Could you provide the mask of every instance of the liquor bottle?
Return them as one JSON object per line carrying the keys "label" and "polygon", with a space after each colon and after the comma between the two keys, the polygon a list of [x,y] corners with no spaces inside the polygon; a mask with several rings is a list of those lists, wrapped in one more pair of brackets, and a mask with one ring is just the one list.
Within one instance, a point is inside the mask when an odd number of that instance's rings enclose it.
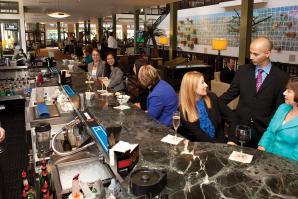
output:
{"label": "liquor bottle", "polygon": [[51,181],[51,173],[50,169],[48,169],[46,162],[46,160],[42,160],[42,170],[39,176],[40,189],[41,187],[41,190],[44,185],[46,181],[47,185],[50,195],[52,191],[51,186],[52,188]]}
{"label": "liquor bottle", "polygon": [[27,191],[26,193],[25,189],[23,189],[22,194],[22,199],[27,199]]}
{"label": "liquor bottle", "polygon": [[71,151],[72,149],[71,145],[69,141],[68,135],[68,131],[67,130],[64,134],[63,149],[65,151]]}
{"label": "liquor bottle", "polygon": [[47,181],[45,181],[41,189],[40,194],[41,192],[41,197],[39,198],[43,199],[46,198],[47,195],[49,195],[48,185]]}
{"label": "liquor bottle", "polygon": [[27,177],[27,172],[23,170],[21,174],[22,180],[22,187],[21,185],[22,189],[23,190],[26,188],[24,187],[29,188],[29,183]]}

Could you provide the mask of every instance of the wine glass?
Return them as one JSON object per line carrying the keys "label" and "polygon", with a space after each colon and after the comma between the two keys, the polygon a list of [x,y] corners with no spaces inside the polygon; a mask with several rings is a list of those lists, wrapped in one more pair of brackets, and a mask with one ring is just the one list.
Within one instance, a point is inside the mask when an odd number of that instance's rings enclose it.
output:
{"label": "wine glass", "polygon": [[180,124],[180,112],[178,111],[174,111],[176,112],[173,112],[172,120],[173,124],[173,127],[175,131],[175,141],[177,137],[177,130]]}
{"label": "wine glass", "polygon": [[107,91],[108,93],[107,88],[110,82],[110,79],[107,78],[103,78],[103,84],[105,85],[106,91],[106,93]]}
{"label": "wine glass", "polygon": [[251,128],[249,126],[243,125],[237,125],[236,128],[236,137],[240,143],[241,145],[241,156],[243,156],[243,143],[244,143],[248,142],[251,138]]}
{"label": "wine glass", "polygon": [[101,93],[105,92],[104,88],[103,90],[104,82],[105,77],[98,77],[99,84],[101,87],[102,88],[98,91]]}

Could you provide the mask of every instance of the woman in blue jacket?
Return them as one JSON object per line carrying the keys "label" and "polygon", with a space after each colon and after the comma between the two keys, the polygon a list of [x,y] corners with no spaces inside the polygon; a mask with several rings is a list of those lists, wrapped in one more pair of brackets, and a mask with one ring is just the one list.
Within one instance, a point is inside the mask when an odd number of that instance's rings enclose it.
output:
{"label": "woman in blue jacket", "polygon": [[285,103],[281,104],[274,115],[267,129],[263,135],[258,145],[258,149],[265,151],[284,157],[298,161],[298,78],[289,80],[286,91],[283,93],[285,97]]}
{"label": "woman in blue jacket", "polygon": [[147,109],[149,116],[153,117],[162,123],[168,126],[172,126],[172,118],[173,112],[177,110],[178,106],[178,98],[174,90],[171,85],[170,85],[165,81],[160,79],[160,77],[157,71],[153,66],[149,65],[145,65],[140,68],[138,75],[138,79],[142,86],[149,89],[149,94],[147,98]]}

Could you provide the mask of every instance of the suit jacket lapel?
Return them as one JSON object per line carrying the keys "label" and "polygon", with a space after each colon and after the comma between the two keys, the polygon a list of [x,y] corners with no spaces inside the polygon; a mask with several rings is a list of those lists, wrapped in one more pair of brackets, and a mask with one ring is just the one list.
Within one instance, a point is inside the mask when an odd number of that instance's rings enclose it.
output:
{"label": "suit jacket lapel", "polygon": [[255,66],[251,64],[251,67],[249,67],[249,73],[248,78],[249,78],[248,82],[252,82],[252,84],[250,84],[252,88],[251,87],[252,92],[253,90],[255,94],[256,92],[256,85],[255,70]]}
{"label": "suit jacket lapel", "polygon": [[296,117],[292,119],[285,124],[280,127],[281,128],[283,129],[295,127],[298,125],[298,116],[296,116]]}

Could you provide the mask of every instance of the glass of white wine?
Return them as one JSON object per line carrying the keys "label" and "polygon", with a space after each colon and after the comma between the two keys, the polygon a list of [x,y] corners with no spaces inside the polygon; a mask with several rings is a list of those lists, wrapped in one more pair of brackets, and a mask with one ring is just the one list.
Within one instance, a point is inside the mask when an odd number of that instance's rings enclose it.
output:
{"label": "glass of white wine", "polygon": [[173,127],[175,131],[175,141],[177,137],[177,130],[180,124],[180,112],[178,111],[174,111],[176,112],[173,112],[172,120],[173,124]]}

